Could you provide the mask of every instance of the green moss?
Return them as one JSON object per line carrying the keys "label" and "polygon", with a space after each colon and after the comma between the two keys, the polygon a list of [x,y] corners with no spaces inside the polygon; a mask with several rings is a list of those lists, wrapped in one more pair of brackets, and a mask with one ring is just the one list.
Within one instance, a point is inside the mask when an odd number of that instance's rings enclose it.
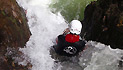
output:
{"label": "green moss", "polygon": [[27,22],[25,17],[26,16],[22,15],[22,19],[25,24]]}
{"label": "green moss", "polygon": [[11,2],[16,3],[16,0],[11,0]]}
{"label": "green moss", "polygon": [[17,23],[16,19],[11,16],[10,15],[9,20],[12,21],[13,23]]}
{"label": "green moss", "polygon": [[6,15],[4,11],[1,11],[1,13],[5,16]]}

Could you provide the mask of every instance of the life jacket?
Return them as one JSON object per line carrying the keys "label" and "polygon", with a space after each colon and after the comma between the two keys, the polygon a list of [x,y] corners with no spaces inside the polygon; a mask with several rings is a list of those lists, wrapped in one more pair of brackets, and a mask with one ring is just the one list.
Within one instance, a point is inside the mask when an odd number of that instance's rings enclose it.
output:
{"label": "life jacket", "polygon": [[79,41],[79,37],[81,37],[79,35],[69,34],[68,33],[65,37],[65,40],[70,43],[74,43]]}

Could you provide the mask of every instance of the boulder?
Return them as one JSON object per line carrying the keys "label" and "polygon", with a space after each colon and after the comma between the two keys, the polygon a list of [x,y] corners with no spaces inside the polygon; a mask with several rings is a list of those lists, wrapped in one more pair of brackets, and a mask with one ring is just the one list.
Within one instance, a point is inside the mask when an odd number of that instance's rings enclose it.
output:
{"label": "boulder", "polygon": [[115,49],[116,48],[123,49],[123,0],[96,0],[98,1],[90,2],[92,3],[88,5],[85,10],[84,15],[84,19],[82,21],[83,27],[82,31],[81,36],[87,40],[90,40],[100,42],[110,46]]}
{"label": "boulder", "polygon": [[31,34],[29,30],[29,28],[27,22],[26,16],[24,10],[20,7],[19,6],[17,2],[15,1],[17,0],[1,0],[0,3],[0,70],[23,70],[27,70],[26,66],[25,69],[24,68],[24,66],[21,66],[16,63],[15,62],[13,58],[14,57],[19,57],[23,54],[20,52],[19,53],[19,48],[23,48],[28,40],[29,40],[29,38]]}

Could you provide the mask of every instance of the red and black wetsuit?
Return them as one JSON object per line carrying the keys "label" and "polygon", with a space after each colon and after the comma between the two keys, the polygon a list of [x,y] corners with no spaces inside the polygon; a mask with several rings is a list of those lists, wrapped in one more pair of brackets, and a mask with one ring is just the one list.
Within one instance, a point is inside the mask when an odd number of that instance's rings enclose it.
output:
{"label": "red and black wetsuit", "polygon": [[[56,53],[60,54],[61,55],[72,56],[77,54],[85,48],[85,42],[84,41],[79,39],[81,37],[79,35],[71,34],[72,33],[65,35],[59,35],[58,38],[58,42],[56,47],[55,48]],[[67,46],[68,47],[71,46],[74,48],[76,48],[76,50],[77,50],[75,54],[70,54],[65,52],[64,50]]]}

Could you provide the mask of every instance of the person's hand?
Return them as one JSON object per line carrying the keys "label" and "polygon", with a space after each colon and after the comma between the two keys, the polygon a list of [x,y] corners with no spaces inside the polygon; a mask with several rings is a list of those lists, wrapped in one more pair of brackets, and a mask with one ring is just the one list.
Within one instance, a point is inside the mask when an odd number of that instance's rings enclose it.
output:
{"label": "person's hand", "polygon": [[63,33],[64,34],[68,34],[66,33],[70,32],[69,28],[66,28]]}

